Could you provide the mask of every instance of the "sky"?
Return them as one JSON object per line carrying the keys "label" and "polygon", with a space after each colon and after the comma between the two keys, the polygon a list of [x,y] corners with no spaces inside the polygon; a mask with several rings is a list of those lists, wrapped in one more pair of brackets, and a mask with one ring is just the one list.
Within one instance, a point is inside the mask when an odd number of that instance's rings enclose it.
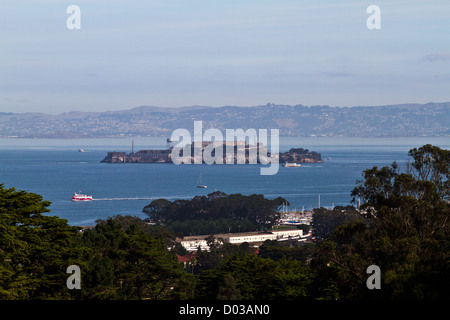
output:
{"label": "sky", "polygon": [[[139,106],[176,107],[198,105],[218,107],[229,105],[248,106],[264,105],[268,103],[293,105],[366,106],[411,103],[450,102],[450,0],[396,1],[389,0],[353,1],[319,0],[313,1],[291,0],[221,0],[164,0],[159,1],[127,0],[1,0],[0,5],[0,112],[42,112],[56,114],[72,111],[94,111],[123,110]],[[71,4],[80,7],[80,29],[68,29],[66,21],[73,15],[66,10]],[[373,13],[367,13],[367,8],[375,3],[380,9],[380,29],[368,29],[367,24]]]}

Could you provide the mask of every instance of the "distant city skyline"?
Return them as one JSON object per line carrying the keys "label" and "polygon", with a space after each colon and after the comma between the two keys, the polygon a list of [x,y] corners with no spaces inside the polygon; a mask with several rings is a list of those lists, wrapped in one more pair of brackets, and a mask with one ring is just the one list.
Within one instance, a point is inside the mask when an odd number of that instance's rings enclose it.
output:
{"label": "distant city skyline", "polygon": [[[124,110],[139,106],[176,107],[198,105],[220,107],[228,105],[253,106],[269,103],[293,105],[366,106],[450,101],[450,18],[450,2],[446,0],[416,1],[331,1],[263,1],[249,0],[211,1],[203,0],[181,1],[105,1],[3,0],[0,4],[0,112],[41,112],[55,114],[71,111],[103,111]],[[381,8],[381,30],[370,30],[365,23],[370,15],[365,11],[373,3]],[[69,30],[65,24],[70,15],[66,11],[71,4],[80,7],[81,29]]]}

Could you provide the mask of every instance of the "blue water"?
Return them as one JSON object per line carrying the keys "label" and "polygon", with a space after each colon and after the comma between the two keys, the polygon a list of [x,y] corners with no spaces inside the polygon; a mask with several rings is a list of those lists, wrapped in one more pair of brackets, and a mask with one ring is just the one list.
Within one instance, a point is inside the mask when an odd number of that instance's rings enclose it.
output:
{"label": "blue water", "polygon": [[[177,199],[189,199],[197,195],[205,195],[217,190],[227,193],[262,194],[268,198],[283,197],[290,202],[292,209],[317,207],[319,194],[321,206],[327,207],[350,204],[350,193],[363,170],[375,166],[382,167],[396,161],[401,165],[405,165],[408,150],[429,143],[448,149],[450,145],[449,138],[403,138],[389,139],[339,138],[280,138],[280,151],[286,151],[291,147],[302,147],[321,153],[324,163],[304,164],[299,168],[279,168],[277,175],[267,176],[260,175],[260,165],[194,165],[152,164],[105,164],[100,162],[105,156],[107,151],[131,151],[131,137],[122,139],[72,139],[65,140],[39,139],[0,139],[0,180],[5,186],[40,194],[47,200],[51,201],[50,214],[66,219],[72,225],[94,225],[96,220],[116,215],[132,215],[145,218],[142,208],[156,198]],[[135,142],[135,150],[154,148],[165,148],[165,138],[133,138]],[[94,199],[103,199],[89,202],[71,202],[72,193],[79,191],[93,195]],[[202,183],[209,185],[207,189],[195,188],[200,174],[202,175]],[[129,198],[129,200],[118,200],[117,198]],[[77,152],[82,147],[86,152]]]}

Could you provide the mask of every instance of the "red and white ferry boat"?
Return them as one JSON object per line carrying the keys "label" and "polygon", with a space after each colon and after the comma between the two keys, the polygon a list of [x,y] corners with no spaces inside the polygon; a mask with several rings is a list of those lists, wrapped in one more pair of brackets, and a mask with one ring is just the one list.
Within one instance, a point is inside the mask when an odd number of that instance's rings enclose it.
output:
{"label": "red and white ferry boat", "polygon": [[74,193],[74,195],[72,197],[72,201],[91,201],[94,199],[92,198],[94,197],[83,194]]}

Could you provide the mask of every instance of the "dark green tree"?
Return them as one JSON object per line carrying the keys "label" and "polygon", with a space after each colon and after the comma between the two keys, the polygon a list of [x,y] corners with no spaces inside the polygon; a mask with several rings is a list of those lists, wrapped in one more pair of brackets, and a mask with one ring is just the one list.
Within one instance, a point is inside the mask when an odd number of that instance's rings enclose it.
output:
{"label": "dark green tree", "polygon": [[[449,222],[450,206],[448,199],[448,169],[450,161],[449,153],[437,147],[427,145],[418,149],[413,149],[408,153],[414,158],[403,173],[395,162],[391,167],[367,169],[363,172],[364,180],[360,181],[351,194],[363,200],[361,213],[367,219],[364,223],[358,220],[351,221],[337,227],[334,232],[318,245],[318,250],[311,264],[317,275],[316,279],[322,279],[321,288],[335,288],[334,295],[342,299],[363,299],[367,298],[390,299],[449,299],[450,291],[446,284],[450,282],[450,226]],[[366,269],[371,264],[379,266],[382,273],[382,290],[368,290],[365,282],[367,278]]]}
{"label": "dark green tree", "polygon": [[273,260],[279,260],[283,258],[295,260],[299,261],[306,264],[311,258],[315,249],[316,245],[311,243],[306,244],[304,243],[300,243],[297,241],[284,241],[282,242],[274,240],[267,240],[259,247],[258,256],[265,258],[269,258]]}
{"label": "dark green tree", "polygon": [[313,235],[318,241],[322,240],[327,237],[339,226],[349,221],[356,220],[362,220],[364,219],[358,211],[354,207],[350,206],[345,207],[337,206],[331,210],[324,208],[320,208],[314,209],[313,219],[312,221]]}
{"label": "dark green tree", "polygon": [[[183,266],[178,261],[176,255],[168,251],[167,242],[161,234],[155,235],[151,229],[145,229],[147,225],[138,219],[118,216],[104,221],[98,221],[94,229],[84,231],[83,243],[92,249],[92,254],[89,265],[91,266],[87,273],[88,282],[84,289],[85,297],[93,299],[149,299],[153,300],[170,299],[186,299],[192,296],[194,286],[194,280],[192,275],[183,270]],[[104,271],[106,275],[100,275],[98,271]]]}
{"label": "dark green tree", "polygon": [[196,275],[202,271],[214,269],[219,268],[226,259],[231,257],[252,254],[255,252],[255,248],[250,247],[248,243],[243,243],[239,245],[231,244],[223,241],[223,239],[217,239],[212,235],[206,238],[207,242],[210,247],[210,251],[205,251],[199,250],[196,254],[196,264],[193,270]]}
{"label": "dark green tree", "polygon": [[[231,295],[235,295],[240,294],[241,299],[246,300],[275,300],[298,299],[310,299],[311,285],[313,279],[313,275],[308,268],[298,261],[282,259],[276,261],[269,259],[259,257],[256,255],[241,255],[231,257],[224,261],[221,267],[202,272],[198,276],[197,293],[197,297],[201,299],[208,299],[220,297],[227,298]],[[228,283],[224,282],[226,278]]]}
{"label": "dark green tree", "polygon": [[68,225],[66,220],[46,215],[50,210],[46,207],[50,206],[50,201],[44,201],[42,196],[24,191],[18,191],[13,188],[7,189],[0,183],[0,299],[44,299],[48,298],[71,299],[74,292],[69,292],[66,285],[66,281],[69,276],[66,272],[68,265],[78,265],[82,270],[85,266],[83,259],[86,249],[75,244],[80,236],[79,228]]}
{"label": "dark green tree", "polygon": [[217,299],[220,300],[240,300],[241,298],[240,290],[236,287],[236,282],[233,277],[229,274],[225,274],[223,277],[222,283],[219,285]]}
{"label": "dark green tree", "polygon": [[182,232],[185,234],[200,234],[238,232],[262,230],[263,229],[270,229],[276,222],[279,217],[279,213],[278,209],[282,204],[288,202],[280,197],[272,200],[268,199],[261,195],[252,195],[246,196],[239,194],[227,195],[221,192],[215,192],[205,196],[197,196],[190,200],[176,200],[172,202],[164,199],[153,200],[149,205],[144,207],[143,211],[151,220],[171,229]]}

